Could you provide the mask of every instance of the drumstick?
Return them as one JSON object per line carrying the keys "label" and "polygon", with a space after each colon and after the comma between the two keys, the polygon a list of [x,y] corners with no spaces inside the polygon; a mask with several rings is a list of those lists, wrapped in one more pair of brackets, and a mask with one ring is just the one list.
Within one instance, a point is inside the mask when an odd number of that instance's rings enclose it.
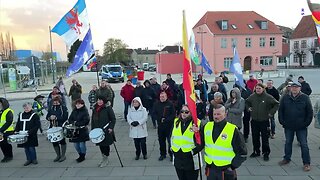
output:
{"label": "drumstick", "polygon": [[108,127],[110,123],[110,122],[106,124],[103,128],[104,129]]}

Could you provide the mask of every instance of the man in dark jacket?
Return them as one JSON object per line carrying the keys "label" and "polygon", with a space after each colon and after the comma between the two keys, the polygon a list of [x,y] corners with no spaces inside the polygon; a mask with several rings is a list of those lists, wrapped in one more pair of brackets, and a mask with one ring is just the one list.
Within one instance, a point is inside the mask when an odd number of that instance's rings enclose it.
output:
{"label": "man in dark jacket", "polygon": [[171,149],[170,151],[171,145],[170,141],[172,129],[175,116],[175,111],[173,103],[171,103],[168,99],[166,92],[161,92],[160,95],[160,101],[155,103],[153,109],[154,116],[157,121],[158,127],[158,137],[160,148],[160,154],[159,161],[162,161],[165,157],[166,159],[166,139],[168,143],[168,152],[170,156],[170,158],[171,162],[173,158],[172,153]]}
{"label": "man in dark jacket", "polygon": [[276,112],[279,106],[279,102],[270,95],[265,92],[265,86],[259,82],[255,87],[255,91],[246,101],[246,105],[251,114],[252,119],[251,123],[252,133],[252,139],[254,152],[249,157],[256,157],[260,156],[260,133],[262,140],[262,150],[264,157],[263,157],[265,161],[268,161],[270,152],[269,141],[268,129],[269,125],[269,118],[273,116]]}
{"label": "man in dark jacket", "polygon": [[301,93],[301,84],[298,82],[294,82],[291,86],[291,92],[288,94],[283,96],[280,101],[280,105],[278,114],[279,122],[283,126],[285,134],[286,141],[285,142],[285,155],[282,161],[279,162],[280,165],[288,164],[291,160],[292,150],[292,144],[294,137],[294,133],[296,135],[301,147],[302,158],[304,166],[304,171],[310,171],[310,157],[308,145],[307,143],[308,127],[312,121],[313,117],[313,110],[311,102],[309,97],[303,93]]}
{"label": "man in dark jacket", "polygon": [[72,81],[72,86],[70,88],[69,92],[69,96],[71,96],[71,99],[73,103],[76,100],[81,98],[82,90],[82,88],[80,84],[74,79]]}
{"label": "man in dark jacket", "polygon": [[301,85],[301,92],[309,96],[312,92],[312,90],[309,84],[310,83],[308,83],[305,81],[303,76],[300,76],[298,79],[298,80]]}
{"label": "man in dark jacket", "polygon": [[[269,80],[268,79],[267,84],[266,92],[272,96],[278,101],[279,101],[280,97],[278,90],[273,86],[273,80]],[[270,117],[271,133],[271,139],[274,139],[275,137],[275,120],[274,116],[272,117]]]}
{"label": "man in dark jacket", "polygon": [[13,157],[12,146],[13,145],[9,144],[7,140],[8,136],[13,134],[14,133],[13,118],[13,110],[9,108],[9,102],[4,98],[0,98],[0,115],[1,119],[0,124],[0,132],[3,140],[0,143],[0,147],[3,153],[4,157],[1,161],[1,163],[5,163],[11,161]]}
{"label": "man in dark jacket", "polygon": [[106,80],[102,80],[101,83],[100,87],[97,92],[97,96],[101,96],[105,97],[107,101],[111,104],[111,107],[113,107],[113,102],[114,96],[115,98],[114,92],[110,85],[108,84]]}
{"label": "man in dark jacket", "polygon": [[156,77],[153,77],[150,79],[151,87],[154,91],[157,96],[159,94],[161,89],[161,85],[157,83],[157,81]]}
{"label": "man in dark jacket", "polygon": [[172,90],[173,89],[174,89],[176,82],[172,79],[171,74],[167,74],[167,79],[165,80]]}

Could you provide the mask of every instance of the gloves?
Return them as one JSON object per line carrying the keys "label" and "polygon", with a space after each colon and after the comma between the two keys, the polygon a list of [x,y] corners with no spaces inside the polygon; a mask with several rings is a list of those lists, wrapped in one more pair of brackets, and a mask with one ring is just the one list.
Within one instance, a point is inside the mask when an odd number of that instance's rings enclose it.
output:
{"label": "gloves", "polygon": [[139,122],[137,121],[135,121],[130,124],[135,127],[139,125]]}

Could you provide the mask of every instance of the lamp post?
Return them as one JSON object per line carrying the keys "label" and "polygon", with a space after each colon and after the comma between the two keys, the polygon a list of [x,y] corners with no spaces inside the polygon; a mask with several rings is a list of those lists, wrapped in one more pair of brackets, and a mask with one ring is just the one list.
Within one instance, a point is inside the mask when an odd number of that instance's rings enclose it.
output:
{"label": "lamp post", "polygon": [[[197,34],[200,34],[201,38],[201,51],[203,54],[203,34],[206,34],[208,32],[203,31],[202,27],[199,27],[199,32],[198,30]],[[201,67],[201,75],[203,75],[203,67]],[[202,53],[201,55],[201,62],[202,60]]]}
{"label": "lamp post", "polygon": [[161,43],[158,45],[159,49],[159,63],[157,64],[157,68],[159,75],[160,79],[159,77],[160,83],[162,82],[161,79],[161,72],[159,71],[159,67],[161,64],[161,54],[163,45]]}

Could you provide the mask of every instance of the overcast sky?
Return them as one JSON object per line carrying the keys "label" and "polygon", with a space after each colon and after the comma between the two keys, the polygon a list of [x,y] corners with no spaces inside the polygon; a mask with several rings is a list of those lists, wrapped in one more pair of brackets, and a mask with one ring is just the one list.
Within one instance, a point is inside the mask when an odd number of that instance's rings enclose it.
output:
{"label": "overcast sky", "polygon": [[[95,48],[102,52],[104,42],[111,38],[117,38],[122,40],[131,48],[140,48],[159,49],[158,45],[172,45],[181,42],[182,32],[182,9],[186,10],[188,33],[190,34],[192,28],[207,11],[255,11],[278,25],[281,25],[293,28],[298,24],[302,16],[301,14],[303,8],[305,16],[310,14],[306,0],[156,0],[86,0],[88,14]],[[9,31],[14,38],[18,49],[48,50],[49,39],[48,26],[54,26],[61,19],[63,15],[69,11],[78,0],[0,0],[0,32],[5,32]],[[56,34],[52,34],[53,38],[54,51],[57,51],[64,55],[66,54],[66,49],[62,40]]]}

